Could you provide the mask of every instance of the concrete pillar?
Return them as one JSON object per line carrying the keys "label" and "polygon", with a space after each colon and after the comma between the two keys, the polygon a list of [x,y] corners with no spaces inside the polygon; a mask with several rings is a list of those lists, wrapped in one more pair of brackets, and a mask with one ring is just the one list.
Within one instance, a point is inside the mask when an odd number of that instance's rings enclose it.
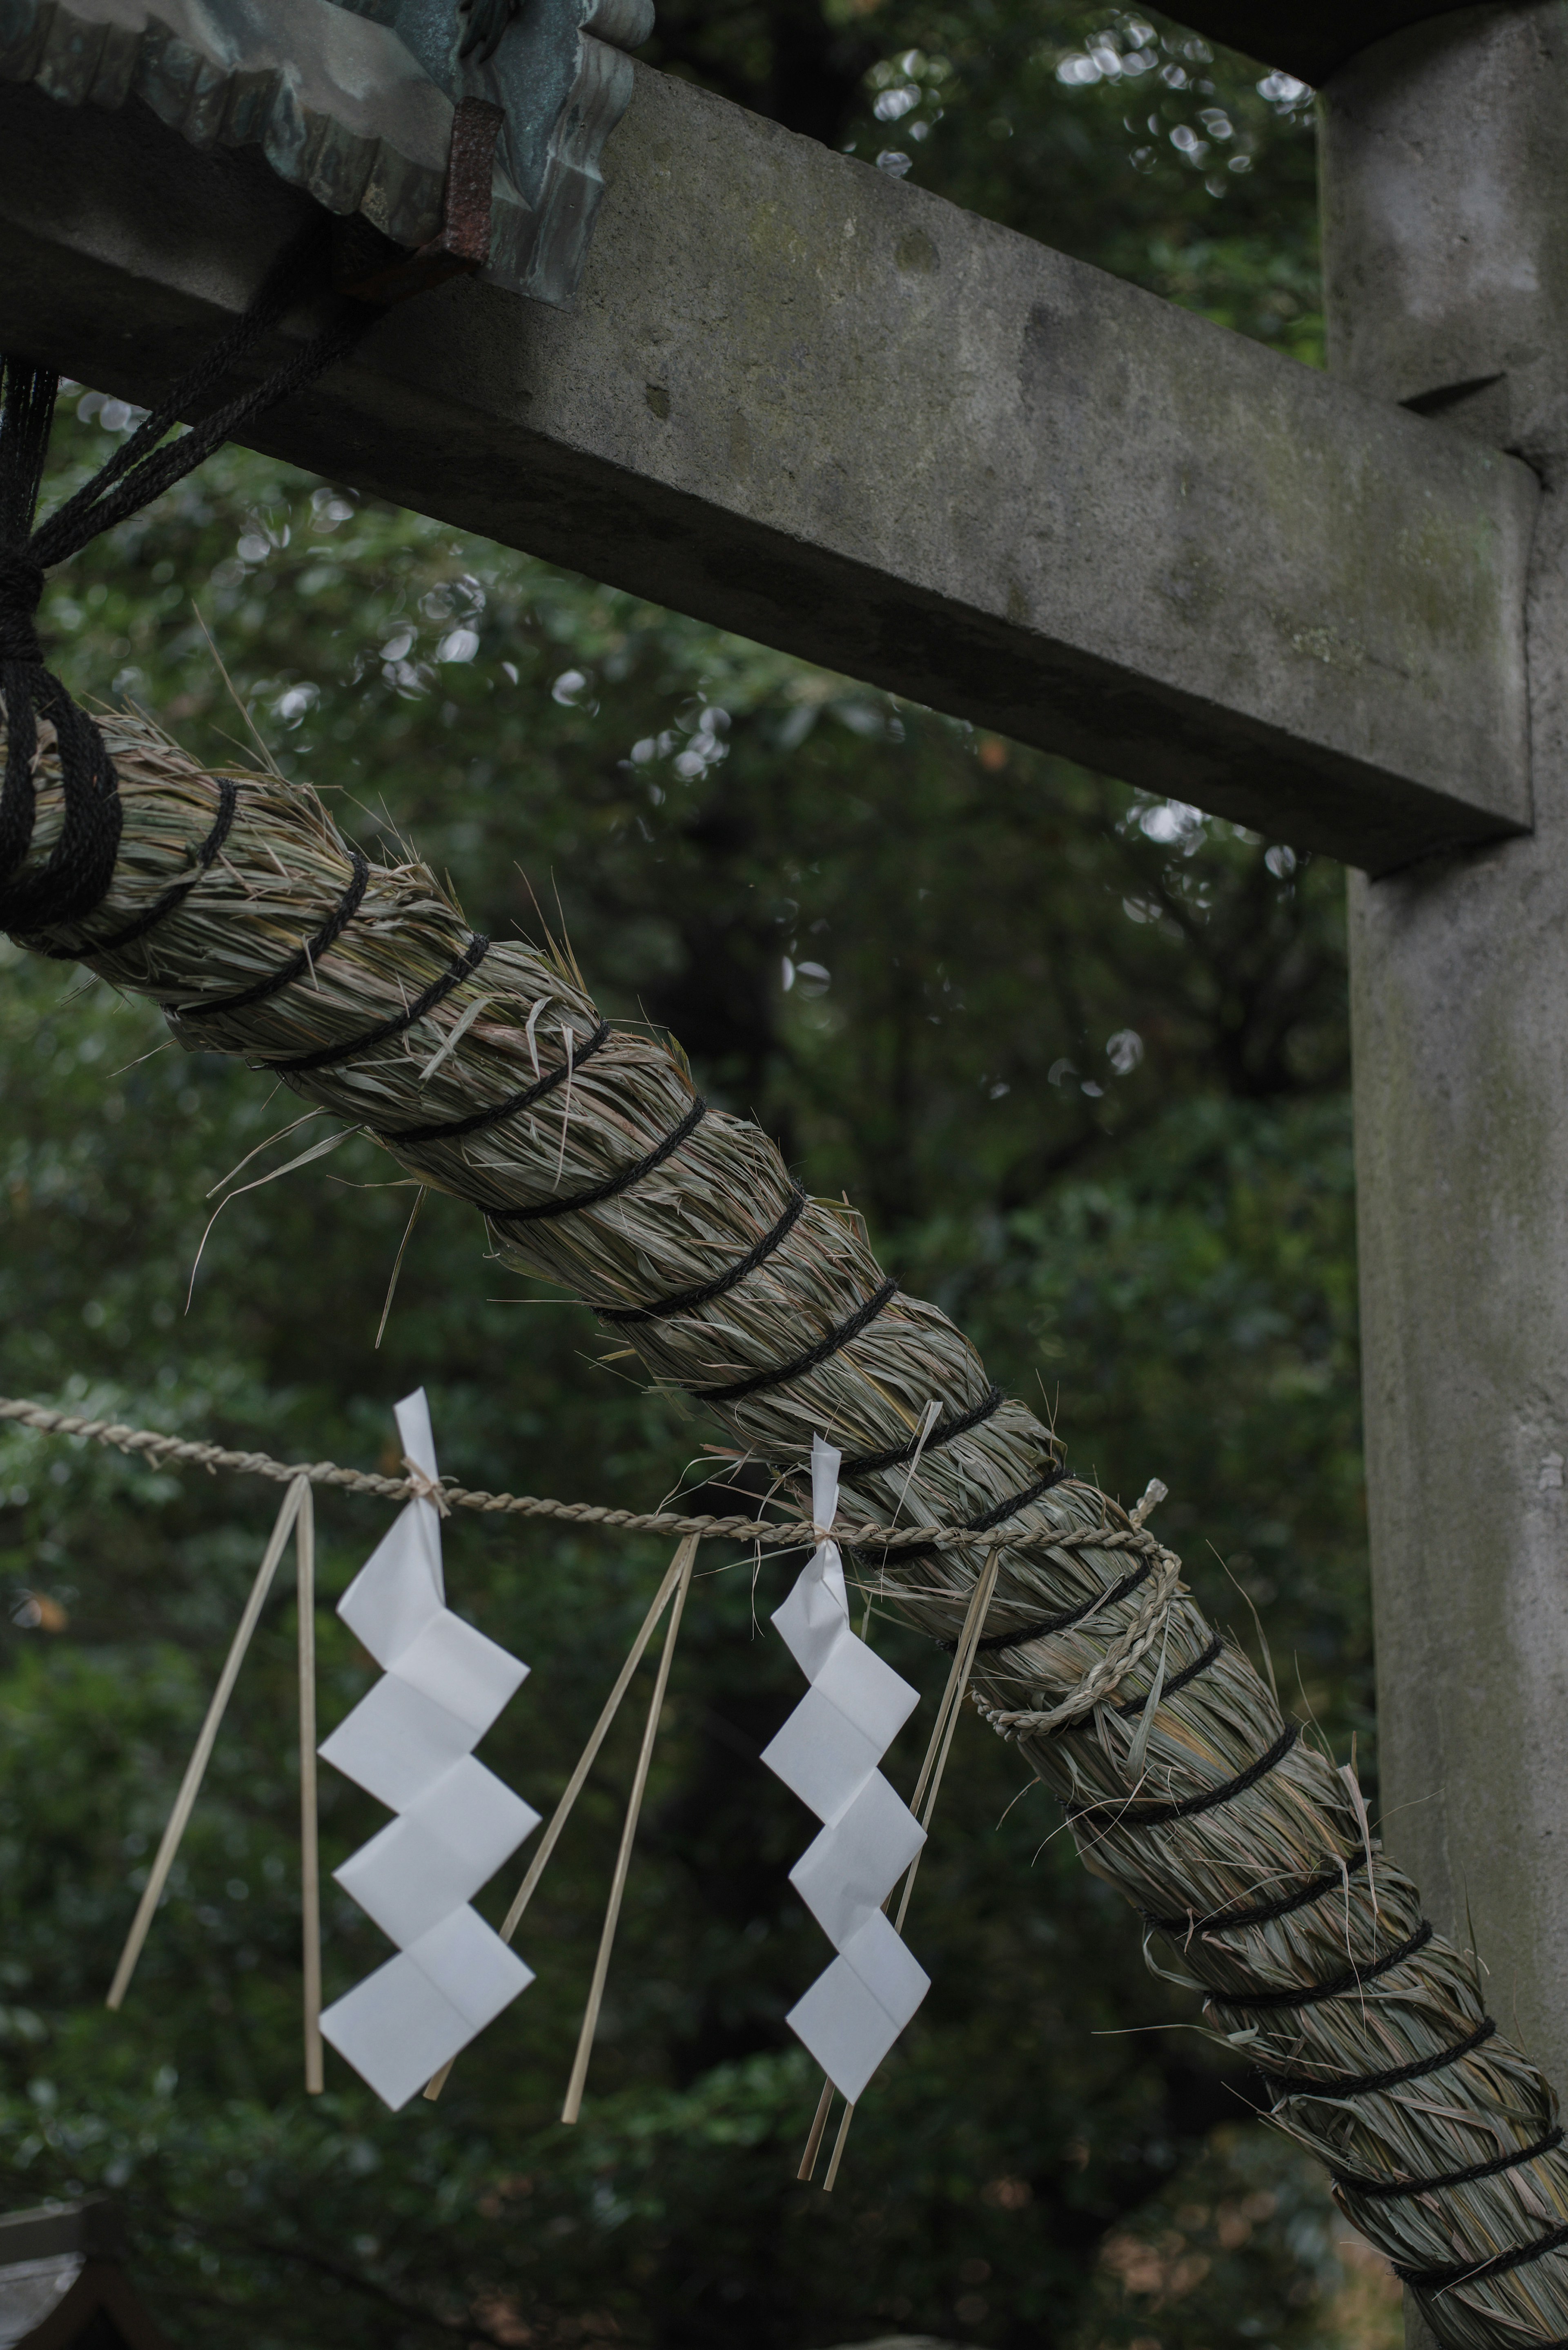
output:
{"label": "concrete pillar", "polygon": [[1340,72],[1323,95],[1323,143],[1330,364],[1366,391],[1416,409],[1435,436],[1464,432],[1520,453],[1543,483],[1528,589],[1533,835],[1349,886],[1365,1378],[1384,1817],[1389,1846],[1415,1873],[1434,1921],[1484,1960],[1490,2011],[1568,2091],[1568,536],[1563,492],[1568,438],[1568,6],[1549,2],[1451,13],[1377,44]]}

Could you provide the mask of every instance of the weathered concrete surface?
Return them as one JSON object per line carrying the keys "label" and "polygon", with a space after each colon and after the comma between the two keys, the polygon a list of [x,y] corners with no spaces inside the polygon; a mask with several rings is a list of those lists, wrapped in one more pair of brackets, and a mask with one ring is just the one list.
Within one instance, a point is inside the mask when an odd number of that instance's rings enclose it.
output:
{"label": "weathered concrete surface", "polygon": [[[267,445],[306,464],[1282,837],[1382,871],[1441,845],[1496,837],[1529,822],[1520,625],[1536,486],[1526,468],[681,84],[639,69],[637,99],[606,154],[607,196],[576,312],[551,315],[479,285],[456,284],[389,317],[335,378],[264,426]],[[0,335],[98,386],[144,400],[223,315],[240,307],[286,230],[296,201],[235,156],[197,156],[133,113],[92,120],[22,91],[0,94]]]}
{"label": "weathered concrete surface", "polygon": [[1366,1401],[1384,1808],[1389,1844],[1418,1877],[1429,1915],[1462,1947],[1474,1939],[1488,1970],[1488,2007],[1562,2087],[1568,2083],[1568,520],[1563,494],[1568,437],[1560,388],[1568,381],[1568,279],[1554,245],[1568,201],[1568,8],[1549,5],[1456,15],[1367,54],[1328,93],[1325,158],[1334,364],[1393,396],[1504,372],[1493,421],[1525,432],[1548,483],[1528,594],[1535,835],[1351,889],[1354,1045]]}

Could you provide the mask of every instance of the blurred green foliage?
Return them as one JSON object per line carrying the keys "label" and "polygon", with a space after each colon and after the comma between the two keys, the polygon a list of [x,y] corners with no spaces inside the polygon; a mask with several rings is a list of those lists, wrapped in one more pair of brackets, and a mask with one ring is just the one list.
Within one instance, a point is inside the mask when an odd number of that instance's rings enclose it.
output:
{"label": "blurred green foliage", "polygon": [[[1192,2028],[1190,2002],[1144,1970],[1134,1920],[1074,1860],[1055,1811],[976,1723],[962,1731],[909,1928],[935,1988],[864,2106],[833,2199],[794,2182],[816,2083],[782,2021],[824,1952],[785,1877],[808,1823],[754,1759],[800,1690],[765,1618],[794,1570],[739,1559],[703,1580],[682,1637],[582,2125],[556,2123],[638,1732],[629,1707],[520,1937],[539,1981],[458,2066],[445,2097],[390,2118],[333,2058],[325,2100],[301,2095],[291,1590],[270,1605],[123,2016],[99,2003],[276,1496],[9,1430],[0,1436],[0,2174],[12,2204],[108,2184],[130,2208],[140,2277],[175,2340],[354,2349],[440,2342],[808,2346],[911,2330],[1009,2349],[1383,2344],[1398,2314],[1378,2279],[1344,2266],[1322,2181],[1244,2117],[1255,2085]],[[372,848],[413,837],[489,931],[564,925],[607,1010],[669,1027],[717,1100],[763,1120],[811,1188],[862,1204],[890,1267],[971,1331],[999,1378],[1050,1401],[1076,1465],[1129,1498],[1156,1472],[1172,1488],[1162,1519],[1206,1601],[1256,1649],[1256,1603],[1286,1702],[1298,1690],[1340,1752],[1373,1728],[1358,1440],[1340,884],[1334,869],[563,573],[233,452],[51,585],[44,624],[69,683],[145,704],[203,757],[231,762],[254,730]],[[589,1360],[590,1317],[487,1264],[473,1219],[438,1196],[420,1221],[380,1352],[372,1345],[410,1199],[363,1142],[223,1210],[191,1280],[213,1184],[289,1116],[246,1071],[168,1045],[153,1009],[0,947],[0,1388],[285,1455],[390,1464],[391,1399],[426,1383],[444,1467],[465,1482],[648,1506],[709,1476],[708,1428]],[[702,11],[676,0],[658,36],[664,61],[778,113],[791,38],[819,39],[848,93],[821,133],[868,155],[895,142],[927,183],[1310,359],[1314,351],[1311,157],[1300,94],[1152,18],[1002,5]],[[452,1598],[535,1668],[484,1755],[542,1808],[561,1787],[662,1563],[648,1544],[483,1521],[448,1530]],[[374,1504],[320,1498],[324,1599],[336,1597],[385,1523]],[[128,415],[88,393],[57,436],[57,488],[103,455]],[[375,1929],[327,1886],[328,1996],[379,1961]],[[320,1710],[328,1727],[369,1682],[368,1662],[324,1607]],[[377,1825],[376,1807],[327,1773],[322,1835],[330,1868]],[[945,1663],[890,1624],[875,1636],[930,1699]],[[888,1764],[907,1790],[920,1717]]]}

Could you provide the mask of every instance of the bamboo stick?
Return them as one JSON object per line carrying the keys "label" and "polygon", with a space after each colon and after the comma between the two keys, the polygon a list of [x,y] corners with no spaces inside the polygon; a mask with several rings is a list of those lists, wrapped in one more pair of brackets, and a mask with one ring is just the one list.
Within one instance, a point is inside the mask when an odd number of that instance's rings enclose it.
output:
{"label": "bamboo stick", "polygon": [[563,2124],[574,2124],[577,2121],[638,1823],[676,1642],[700,1540],[692,1535],[680,1546],[680,1574],[670,1626],[660,1657],[629,1801],[592,1981],[562,2116]]}
{"label": "bamboo stick", "polygon": [[823,2088],[797,2173],[797,2179],[809,2183],[812,2177],[835,2092],[833,2083],[825,2074]]}
{"label": "bamboo stick", "polygon": [[828,2168],[824,2180],[824,2193],[831,2193],[834,2189],[849,2129],[857,2108],[855,2102],[846,2105],[840,2123]]}
{"label": "bamboo stick", "polygon": [[[1000,1568],[1002,1554],[993,1551],[981,1573],[972,1594],[948,1685],[950,1700],[944,1722],[940,1725],[941,1741],[933,1770],[929,1750],[913,1808],[919,1807],[921,1794],[925,1794],[924,1807],[916,1811],[922,1827],[929,1829],[981,1630]],[[909,1866],[895,1921],[895,1930],[901,1932],[924,1846]],[[937,1732],[933,1731],[932,1748],[936,1749]],[[924,1783],[929,1773],[929,1792]]]}
{"label": "bamboo stick", "polygon": [[309,1484],[299,1477],[287,1489],[259,1569],[180,1789],[123,1950],[105,2003],[111,2010],[119,2010],[197,1797],[226,1706],[287,1539]]}

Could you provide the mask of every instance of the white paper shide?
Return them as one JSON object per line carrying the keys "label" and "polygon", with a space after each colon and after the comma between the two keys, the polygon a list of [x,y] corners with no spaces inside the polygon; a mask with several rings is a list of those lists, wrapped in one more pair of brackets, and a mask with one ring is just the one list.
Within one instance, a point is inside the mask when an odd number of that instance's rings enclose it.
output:
{"label": "white paper shide", "polygon": [[[322,1756],[399,1815],[336,1872],[336,1879],[399,1948],[397,1955],[322,2014],[322,2034],[395,2111],[533,1981],[533,1973],[469,1906],[471,1898],[537,1825],[539,1815],[474,1758],[472,1751],[525,1677],[528,1668],[450,1611],[444,1603],[440,1514],[431,1500],[410,1500],[341,1600],[337,1611],[385,1673],[319,1749]],[[428,1407],[422,1388],[395,1407],[404,1456],[433,1484],[438,1472]]]}
{"label": "white paper shide", "polygon": [[[839,1954],[786,2019],[837,2089],[853,2103],[925,1997],[930,1982],[883,1913],[881,1904],[925,1842],[924,1831],[877,1767],[885,1751],[918,1702],[918,1692],[851,1631],[841,1555],[836,1544],[825,1538],[773,1620],[812,1686],[761,1759],[824,1821],[823,1830],[791,1872],[791,1881]],[[820,1532],[831,1527],[836,1513],[839,1452],[815,1437],[812,1458],[814,1523]]]}

